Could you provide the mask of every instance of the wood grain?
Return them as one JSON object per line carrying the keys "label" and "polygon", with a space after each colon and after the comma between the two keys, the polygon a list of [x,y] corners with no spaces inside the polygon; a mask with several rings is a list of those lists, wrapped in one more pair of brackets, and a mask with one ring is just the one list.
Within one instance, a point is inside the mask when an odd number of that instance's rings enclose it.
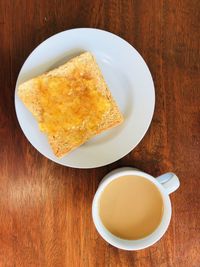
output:
{"label": "wood grain", "polygon": [[[0,60],[1,64],[0,79],[0,267],[36,267],[93,266],[169,267],[200,267],[199,241],[200,237],[200,178],[199,174],[200,150],[200,34],[199,26],[200,18],[200,2],[196,0],[144,1],[83,1],[38,1],[0,0]],[[119,161],[103,168],[88,170],[79,170],[60,166],[46,159],[35,150],[25,138],[18,124],[14,109],[13,98],[16,80],[20,69],[25,59],[36,46],[52,34],[75,27],[95,27],[107,30],[117,34],[129,41],[142,55],[150,68],[156,86],[156,106],[152,124],[146,135],[134,151]],[[94,228],[91,216],[91,203],[96,189],[101,179],[108,171],[120,166],[135,166],[155,176],[167,171],[174,171],[181,179],[181,188],[172,196],[173,214],[170,226],[165,236],[156,244],[150,248],[136,252],[128,252],[116,249],[103,241]]]}

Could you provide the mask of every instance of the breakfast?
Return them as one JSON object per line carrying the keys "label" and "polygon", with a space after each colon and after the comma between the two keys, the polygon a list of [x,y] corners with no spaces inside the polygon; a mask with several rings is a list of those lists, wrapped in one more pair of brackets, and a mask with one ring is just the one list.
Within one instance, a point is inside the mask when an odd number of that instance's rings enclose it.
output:
{"label": "breakfast", "polygon": [[40,130],[47,135],[49,143],[55,155],[60,158],[64,156],[76,148],[83,144],[92,137],[106,130],[116,126],[123,122],[123,117],[107,86],[100,70],[93,56],[90,52],[85,52],[57,68],[25,82],[18,87],[18,95],[24,104],[37,120]]}
{"label": "breakfast", "polygon": [[135,240],[143,238],[151,234],[159,225],[161,221],[163,214],[163,201],[162,196],[156,186],[152,182],[145,178],[140,176],[132,175],[128,175],[126,176],[122,176],[110,182],[104,190],[100,198],[99,205],[99,214],[102,222],[107,229],[114,235],[123,239],[130,240]]}

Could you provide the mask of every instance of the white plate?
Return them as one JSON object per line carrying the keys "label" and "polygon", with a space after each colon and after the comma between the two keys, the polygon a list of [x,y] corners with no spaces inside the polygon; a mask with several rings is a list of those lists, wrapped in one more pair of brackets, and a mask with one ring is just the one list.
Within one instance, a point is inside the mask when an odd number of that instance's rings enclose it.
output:
{"label": "white plate", "polygon": [[17,80],[16,88],[23,82],[31,78],[56,67],[84,51],[89,51],[93,53],[95,57],[114,98],[119,106],[124,116],[125,120],[122,125],[107,131],[95,137],[80,147],[61,159],[55,157],[48,143],[46,136],[39,131],[37,123],[33,116],[25,107],[18,97],[15,89],[15,105],[18,121],[25,135],[29,141],[41,154],[54,161],[63,165],[78,168],[91,168],[103,166],[113,162],[121,158],[130,152],[141,140],[149,127],[153,114],[155,102],[154,84],[149,70],[143,59],[137,51],[127,42],[121,38],[109,32],[96,29],[83,28],[64,31],[49,38],[39,45],[29,56],[22,67]]}

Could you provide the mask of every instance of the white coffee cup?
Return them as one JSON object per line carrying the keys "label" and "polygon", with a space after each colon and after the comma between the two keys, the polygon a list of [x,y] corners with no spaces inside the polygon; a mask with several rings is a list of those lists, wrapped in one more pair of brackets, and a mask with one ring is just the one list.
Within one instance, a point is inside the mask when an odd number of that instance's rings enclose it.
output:
{"label": "white coffee cup", "polygon": [[[152,245],[159,240],[163,236],[167,229],[169,225],[171,217],[171,202],[169,196],[169,194],[175,191],[179,187],[180,183],[178,177],[173,173],[167,173],[160,176],[156,178],[146,173],[136,169],[127,167],[123,167],[125,168],[120,168],[113,171],[107,174],[100,183],[93,200],[92,207],[92,215],[95,226],[97,230],[104,240],[116,247],[121,249],[128,250],[138,250],[143,249]],[[124,176],[128,175],[134,175],[143,177],[151,181],[157,188],[160,192],[162,196],[164,205],[164,209],[163,216],[161,222],[155,231],[146,237],[141,239],[135,240],[128,240],[122,239],[114,235],[106,229],[101,220],[99,214],[99,201],[101,194],[110,182],[118,178]]]}

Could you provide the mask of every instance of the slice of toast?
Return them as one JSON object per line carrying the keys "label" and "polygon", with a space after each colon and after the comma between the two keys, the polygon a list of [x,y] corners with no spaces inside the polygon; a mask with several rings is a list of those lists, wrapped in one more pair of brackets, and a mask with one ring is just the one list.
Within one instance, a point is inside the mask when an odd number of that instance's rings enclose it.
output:
{"label": "slice of toast", "polygon": [[25,105],[33,114],[38,121],[40,130],[47,134],[49,142],[56,157],[62,157],[85,142],[93,136],[119,124],[123,122],[123,117],[118,108],[104,80],[100,70],[92,54],[87,51],[69,61],[63,65],[57,68],[30,80],[22,84],[18,87],[18,95]]}

